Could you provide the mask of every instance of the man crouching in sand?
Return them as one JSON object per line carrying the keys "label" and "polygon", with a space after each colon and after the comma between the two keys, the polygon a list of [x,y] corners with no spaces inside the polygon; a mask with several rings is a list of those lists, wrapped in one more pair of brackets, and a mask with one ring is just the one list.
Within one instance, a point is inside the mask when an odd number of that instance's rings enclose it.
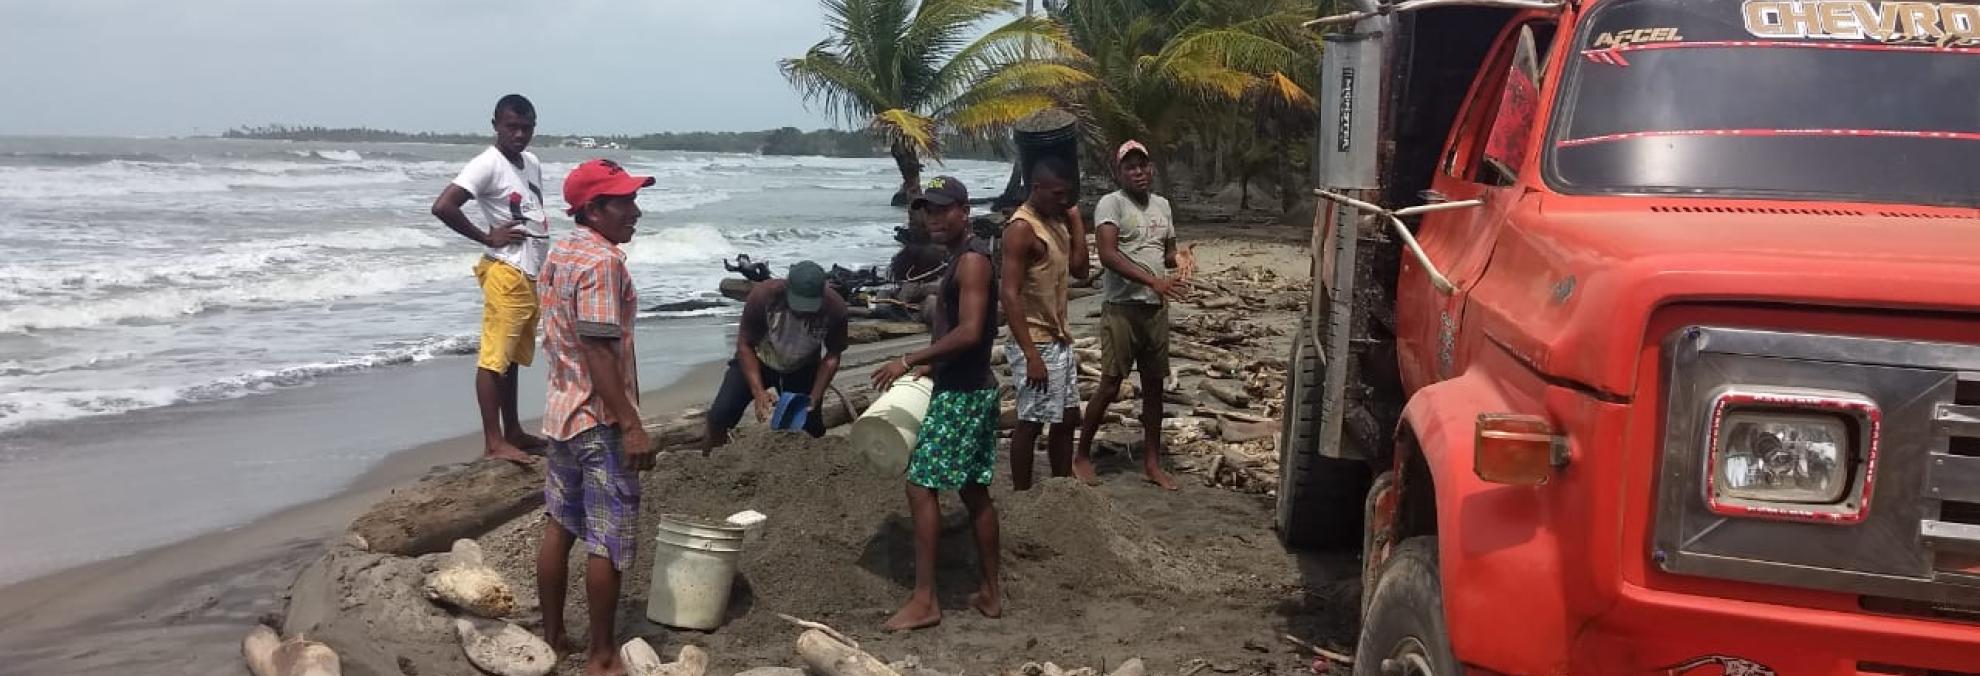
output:
{"label": "man crouching in sand", "polygon": [[570,648],[563,629],[570,549],[581,539],[586,550],[586,597],[590,631],[585,671],[592,676],[624,674],[615,646],[615,621],[621,574],[633,561],[638,540],[636,526],[641,494],[637,473],[653,466],[652,448],[637,408],[637,364],[634,348],[634,322],[638,308],[635,290],[619,246],[630,240],[641,212],[635,202],[637,190],[653,184],[653,178],[632,176],[608,160],[591,160],[576,168],[565,181],[564,194],[579,227],[552,247],[539,278],[550,370],[544,431],[551,439],[546,472],[546,511],[550,517],[537,558],[537,582],[546,640],[562,654]]}
{"label": "man crouching in sand", "polygon": [[995,278],[987,244],[969,236],[967,192],[960,180],[940,176],[912,207],[927,210],[929,238],[949,252],[949,262],[940,284],[931,345],[881,366],[871,377],[876,391],[885,392],[896,380],[911,370],[934,378],[933,393],[906,471],[906,491],[913,521],[916,584],[908,602],[883,626],[889,632],[937,626],[943,617],[934,591],[940,523],[939,491],[957,490],[970,514],[981,568],[981,584],[969,602],[985,617],[1001,616],[999,521],[989,493],[996,462],[996,432],[999,409],[998,385],[989,362],[997,329],[992,319],[996,313]]}

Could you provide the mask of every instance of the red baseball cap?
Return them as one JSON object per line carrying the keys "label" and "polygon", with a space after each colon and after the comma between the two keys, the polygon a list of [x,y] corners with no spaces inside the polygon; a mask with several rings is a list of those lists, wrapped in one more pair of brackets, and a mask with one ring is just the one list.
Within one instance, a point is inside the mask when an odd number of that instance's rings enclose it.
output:
{"label": "red baseball cap", "polygon": [[599,197],[632,195],[642,188],[654,185],[654,177],[631,175],[615,162],[607,159],[594,159],[583,163],[568,175],[563,186],[564,196],[569,207],[566,211],[567,215],[575,215],[585,205]]}
{"label": "red baseball cap", "polygon": [[1141,143],[1135,140],[1129,140],[1120,145],[1116,153],[1116,162],[1118,163],[1126,159],[1128,155],[1134,152],[1139,152],[1146,156],[1150,155],[1148,149]]}

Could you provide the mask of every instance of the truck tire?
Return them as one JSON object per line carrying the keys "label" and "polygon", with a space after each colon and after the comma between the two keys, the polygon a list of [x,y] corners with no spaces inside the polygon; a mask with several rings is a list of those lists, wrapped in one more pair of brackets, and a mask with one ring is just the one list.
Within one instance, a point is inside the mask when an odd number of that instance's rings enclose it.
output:
{"label": "truck tire", "polygon": [[1307,330],[1303,328],[1295,339],[1288,370],[1281,436],[1279,442],[1280,476],[1274,525],[1282,543],[1291,548],[1337,550],[1359,545],[1361,539],[1363,503],[1370,471],[1364,462],[1325,457],[1319,453],[1319,412],[1324,371],[1309,339]]}
{"label": "truck tire", "polygon": [[1370,603],[1365,612],[1356,653],[1355,676],[1444,676],[1464,673],[1451,648],[1442,601],[1436,536],[1420,536],[1403,541],[1384,565]]}

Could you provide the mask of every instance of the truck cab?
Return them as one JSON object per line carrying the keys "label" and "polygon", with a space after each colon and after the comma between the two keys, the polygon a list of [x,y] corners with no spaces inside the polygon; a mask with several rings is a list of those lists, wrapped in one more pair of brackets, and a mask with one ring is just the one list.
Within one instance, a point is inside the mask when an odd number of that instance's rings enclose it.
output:
{"label": "truck cab", "polygon": [[1289,545],[1360,549],[1365,589],[1356,674],[1980,674],[1980,166],[1980,4],[1862,0],[1609,0],[1421,2],[1361,7],[1326,36],[1314,259],[1315,295],[1293,355],[1281,452],[1278,529]]}

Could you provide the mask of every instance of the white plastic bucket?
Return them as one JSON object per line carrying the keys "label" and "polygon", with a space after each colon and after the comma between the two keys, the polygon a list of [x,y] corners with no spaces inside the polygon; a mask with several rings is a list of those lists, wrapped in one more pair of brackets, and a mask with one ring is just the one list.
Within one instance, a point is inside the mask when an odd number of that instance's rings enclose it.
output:
{"label": "white plastic bucket", "polygon": [[920,377],[904,377],[899,379],[850,426],[849,442],[877,470],[890,477],[903,476],[916,441],[919,428],[932,397],[933,380]]}
{"label": "white plastic bucket", "polygon": [[662,515],[658,527],[646,611],[647,618],[659,624],[681,628],[707,630],[718,628],[723,622],[746,528],[721,521],[676,514]]}

